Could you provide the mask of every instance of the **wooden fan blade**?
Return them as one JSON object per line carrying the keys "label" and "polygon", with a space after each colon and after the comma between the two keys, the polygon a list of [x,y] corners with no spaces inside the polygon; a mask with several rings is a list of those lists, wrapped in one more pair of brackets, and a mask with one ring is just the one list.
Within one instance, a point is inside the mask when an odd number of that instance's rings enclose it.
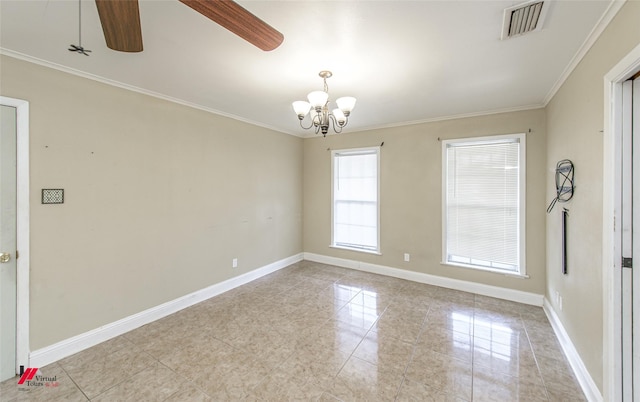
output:
{"label": "wooden fan blade", "polygon": [[107,46],[113,50],[127,52],[141,52],[143,48],[141,26],[140,21],[138,0],[95,0],[103,30]]}
{"label": "wooden fan blade", "polygon": [[284,38],[282,34],[235,2],[230,0],[179,0],[179,1],[249,42],[259,48],[265,51],[269,51],[275,49],[282,43]]}

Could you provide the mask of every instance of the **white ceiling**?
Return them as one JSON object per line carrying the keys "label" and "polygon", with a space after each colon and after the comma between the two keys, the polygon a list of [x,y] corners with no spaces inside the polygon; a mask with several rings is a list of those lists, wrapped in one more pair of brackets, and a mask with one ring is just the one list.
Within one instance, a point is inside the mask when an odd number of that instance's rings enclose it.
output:
{"label": "white ceiling", "polygon": [[175,0],[140,0],[144,52],[131,54],[112,51],[106,47],[95,4],[92,0],[82,0],[82,46],[93,51],[89,57],[67,51],[70,44],[78,44],[78,0],[0,0],[0,46],[3,53],[108,81],[294,135],[304,136],[310,133],[301,129],[291,107],[291,101],[305,99],[308,92],[323,88],[318,71],[329,69],[335,74],[328,81],[331,99],[349,95],[359,99],[345,131],[357,131],[454,117],[544,106],[593,38],[611,17],[614,3],[610,0],[552,1],[542,30],[507,40],[500,40],[504,9],[523,1],[237,1],[243,6],[284,34],[284,44],[269,53],[262,51]]}

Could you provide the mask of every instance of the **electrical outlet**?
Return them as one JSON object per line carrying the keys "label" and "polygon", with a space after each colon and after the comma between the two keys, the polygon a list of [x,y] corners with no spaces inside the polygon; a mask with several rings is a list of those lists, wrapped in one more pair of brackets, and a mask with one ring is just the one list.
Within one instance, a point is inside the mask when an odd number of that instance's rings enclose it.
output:
{"label": "electrical outlet", "polygon": [[233,268],[237,268],[238,266],[238,259],[236,258],[235,257],[232,261],[232,266]]}
{"label": "electrical outlet", "polygon": [[410,260],[410,254],[408,253],[404,253],[404,260],[405,262],[409,262]]}
{"label": "electrical outlet", "polygon": [[559,291],[556,291],[555,294],[555,300],[559,310],[562,311],[563,307],[563,302],[561,294],[560,295]]}

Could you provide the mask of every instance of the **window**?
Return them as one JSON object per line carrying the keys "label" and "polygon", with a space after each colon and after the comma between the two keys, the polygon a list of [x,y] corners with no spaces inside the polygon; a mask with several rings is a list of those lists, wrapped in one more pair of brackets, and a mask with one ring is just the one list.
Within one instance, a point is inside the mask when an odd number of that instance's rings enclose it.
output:
{"label": "window", "polygon": [[525,207],[525,134],[443,141],[443,263],[501,272],[525,275],[524,259]]}
{"label": "window", "polygon": [[332,195],[332,246],[337,247],[377,253],[379,252],[379,210],[378,206],[379,170],[379,147],[370,148],[332,151],[333,188]]}

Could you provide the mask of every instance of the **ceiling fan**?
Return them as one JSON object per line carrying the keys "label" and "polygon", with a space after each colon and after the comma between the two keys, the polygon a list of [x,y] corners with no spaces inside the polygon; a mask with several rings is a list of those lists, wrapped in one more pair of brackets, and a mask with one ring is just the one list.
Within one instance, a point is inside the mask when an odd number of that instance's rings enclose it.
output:
{"label": "ceiling fan", "polygon": [[[232,0],[178,0],[182,3],[215,22],[261,49],[268,52],[278,47],[284,39],[283,34],[276,30]],[[95,0],[107,45],[110,49],[126,52],[139,52],[143,50],[142,36],[139,12],[138,0]]]}

